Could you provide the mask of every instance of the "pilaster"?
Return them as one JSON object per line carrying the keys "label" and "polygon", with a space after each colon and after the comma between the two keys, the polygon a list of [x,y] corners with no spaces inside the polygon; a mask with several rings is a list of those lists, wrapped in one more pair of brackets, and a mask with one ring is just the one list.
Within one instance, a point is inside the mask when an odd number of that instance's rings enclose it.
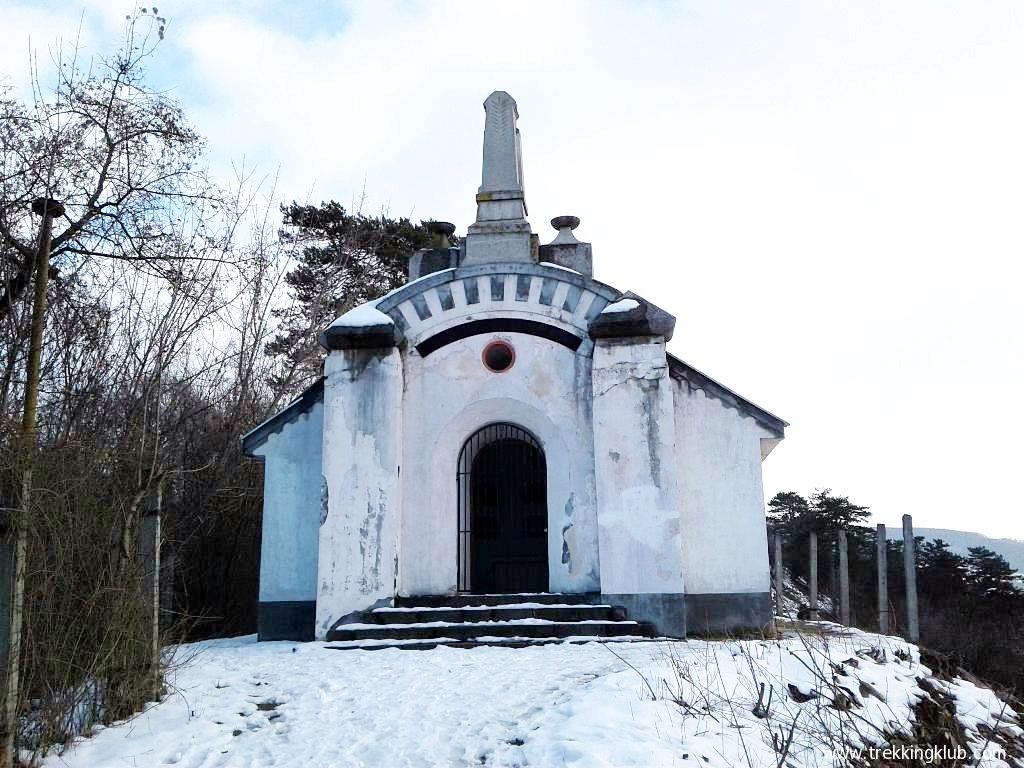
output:
{"label": "pilaster", "polygon": [[401,511],[399,477],[401,434],[402,363],[397,347],[334,349],[326,360],[323,441],[324,510],[319,535],[317,586],[316,636],[321,639],[335,622],[352,613],[386,601],[394,596]]}

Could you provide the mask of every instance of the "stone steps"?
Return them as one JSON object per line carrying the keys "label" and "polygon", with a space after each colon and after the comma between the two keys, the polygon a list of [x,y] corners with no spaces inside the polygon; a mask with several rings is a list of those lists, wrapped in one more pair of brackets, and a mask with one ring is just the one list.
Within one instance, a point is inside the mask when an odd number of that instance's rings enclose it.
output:
{"label": "stone steps", "polygon": [[563,593],[504,593],[500,594],[471,594],[408,596],[395,596],[394,607],[413,608],[444,607],[489,606],[541,604],[570,605],[590,605],[600,602],[600,595],[596,593],[567,594]]}
{"label": "stone steps", "polygon": [[560,622],[573,622],[590,620],[623,621],[626,617],[625,610],[607,605],[586,605],[576,606],[564,605],[544,606],[536,604],[532,605],[480,606],[476,607],[382,608],[369,612],[372,622],[384,624],[399,624],[433,622],[466,623],[531,619],[541,619]]}
{"label": "stone steps", "polygon": [[441,637],[463,640],[471,640],[478,636],[499,637],[553,638],[573,636],[607,637],[626,634],[631,635],[642,635],[644,628],[636,622],[629,621],[617,622],[593,620],[582,622],[558,622],[546,620],[531,620],[539,623],[522,623],[530,620],[511,620],[507,621],[452,623],[443,622],[389,625],[351,624],[334,628],[327,636],[327,640],[400,639],[435,639]]}
{"label": "stone steps", "polygon": [[623,608],[595,602],[597,595],[540,594],[432,596],[396,599],[394,607],[383,607],[363,612],[358,620],[335,625],[327,634],[328,642],[339,642],[338,649],[353,648],[375,649],[392,647],[423,649],[444,645],[450,647],[476,647],[482,645],[513,647],[548,642],[586,642],[592,640],[632,640],[650,638],[655,634],[652,625],[629,620]]}

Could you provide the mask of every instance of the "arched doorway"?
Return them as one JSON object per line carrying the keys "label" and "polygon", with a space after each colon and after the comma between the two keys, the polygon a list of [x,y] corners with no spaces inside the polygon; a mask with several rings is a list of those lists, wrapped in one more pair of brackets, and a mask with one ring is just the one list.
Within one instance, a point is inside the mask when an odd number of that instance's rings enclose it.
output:
{"label": "arched doorway", "polygon": [[510,423],[497,423],[481,428],[467,440],[460,453],[457,474],[459,509],[459,582],[459,591],[482,593],[542,592],[548,591],[547,519],[547,484],[545,456],[539,442],[528,431]]}

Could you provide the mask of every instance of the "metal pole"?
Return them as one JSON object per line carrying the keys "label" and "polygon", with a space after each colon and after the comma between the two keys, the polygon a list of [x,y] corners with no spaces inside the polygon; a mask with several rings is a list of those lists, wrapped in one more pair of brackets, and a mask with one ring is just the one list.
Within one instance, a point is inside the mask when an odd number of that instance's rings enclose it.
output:
{"label": "metal pole", "polygon": [[774,574],[776,597],[776,609],[777,615],[781,615],[783,608],[783,587],[784,581],[782,551],[782,535],[777,533],[774,537]]}
{"label": "metal pole", "polygon": [[889,603],[887,593],[887,572],[886,557],[887,553],[886,528],[885,524],[878,524],[876,535],[878,594],[879,632],[887,635],[889,628]]}
{"label": "metal pole", "polygon": [[839,562],[840,620],[842,624],[847,626],[851,625],[850,611],[849,571],[847,537],[845,530],[840,530],[838,534]]}
{"label": "metal pole", "polygon": [[904,553],[904,568],[906,591],[907,623],[909,639],[915,643],[919,641],[918,602],[916,583],[915,552],[915,545],[911,515],[905,514],[902,519],[903,527]]}
{"label": "metal pole", "polygon": [[818,620],[818,578],[817,533],[812,531],[810,535],[809,586],[810,610],[810,620]]}

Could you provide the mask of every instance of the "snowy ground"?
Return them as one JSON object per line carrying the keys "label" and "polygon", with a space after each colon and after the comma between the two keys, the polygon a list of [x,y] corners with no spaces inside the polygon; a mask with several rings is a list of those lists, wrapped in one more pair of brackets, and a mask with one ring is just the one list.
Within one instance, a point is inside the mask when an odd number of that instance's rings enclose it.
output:
{"label": "snowy ground", "polygon": [[[531,765],[536,766],[778,766],[780,749],[786,749],[786,766],[833,765],[831,748],[845,741],[860,746],[885,743],[885,732],[910,730],[913,703],[924,694],[916,680],[927,675],[914,647],[895,639],[852,632],[839,636],[794,634],[779,641],[710,642],[694,641],[540,646],[519,649],[331,650],[323,643],[255,643],[252,637],[207,642],[181,647],[178,657],[189,661],[172,673],[172,693],[133,720],[102,730],[43,763],[45,767],[110,768],[176,765],[186,768],[338,768],[345,766]],[[979,752],[986,743],[976,725],[1012,717],[991,692],[962,681],[942,685],[957,698],[958,716]],[[1012,723],[1003,729],[1018,738],[1022,730]],[[991,758],[983,766],[1007,765]]]}
{"label": "snowy ground", "polygon": [[[795,580],[787,570],[784,576],[783,595],[781,609],[778,613],[780,617],[791,620],[797,619],[800,609],[809,607],[809,600],[806,580]],[[835,613],[832,598],[828,595],[823,593],[818,595],[818,606],[819,614],[824,617]]]}

